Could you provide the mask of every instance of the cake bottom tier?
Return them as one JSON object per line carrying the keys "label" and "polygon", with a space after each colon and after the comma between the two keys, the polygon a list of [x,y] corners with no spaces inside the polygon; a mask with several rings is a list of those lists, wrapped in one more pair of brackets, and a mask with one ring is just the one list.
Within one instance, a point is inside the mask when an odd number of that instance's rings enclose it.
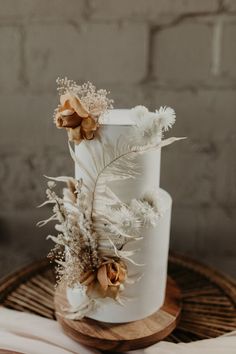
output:
{"label": "cake bottom tier", "polygon": [[[167,271],[171,214],[172,199],[166,191],[160,189],[159,194],[162,205],[163,214],[156,227],[143,228],[143,239],[141,240],[132,242],[126,245],[125,250],[138,249],[139,251],[132,257],[135,262],[142,265],[137,266],[131,263],[127,263],[128,271],[128,276],[131,278],[141,275],[141,279],[133,284],[126,284],[122,294],[123,306],[111,298],[98,299],[96,307],[87,317],[103,322],[116,323],[130,322],[142,319],[156,312],[164,303],[167,278]],[[67,298],[72,307],[78,307],[80,300],[80,296],[78,296],[78,290],[75,286],[74,288],[67,288]]]}

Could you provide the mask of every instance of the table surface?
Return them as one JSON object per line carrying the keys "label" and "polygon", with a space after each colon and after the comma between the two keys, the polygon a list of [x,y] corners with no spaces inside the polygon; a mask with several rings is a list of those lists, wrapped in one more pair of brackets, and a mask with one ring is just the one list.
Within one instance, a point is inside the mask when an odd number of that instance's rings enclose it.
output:
{"label": "table surface", "polygon": [[[169,264],[168,273],[178,284],[182,292],[183,307],[180,321],[177,327],[165,340],[174,342],[188,342],[208,338],[213,338],[236,329],[236,282],[232,279],[221,274],[211,268],[183,256],[171,254],[169,258]],[[22,311],[31,312],[47,318],[55,319],[54,304],[55,278],[52,264],[45,259],[34,263],[16,272],[0,281],[0,301],[4,306]]]}

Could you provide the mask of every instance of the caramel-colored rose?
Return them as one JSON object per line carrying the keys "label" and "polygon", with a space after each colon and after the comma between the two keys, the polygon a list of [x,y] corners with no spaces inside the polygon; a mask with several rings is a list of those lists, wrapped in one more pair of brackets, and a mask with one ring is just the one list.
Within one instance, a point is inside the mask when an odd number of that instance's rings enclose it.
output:
{"label": "caramel-colored rose", "polygon": [[120,260],[116,261],[112,259],[111,260],[107,260],[103,262],[97,270],[93,272],[91,271],[87,272],[82,276],[80,280],[81,284],[88,286],[88,291],[94,291],[94,290],[98,292],[100,296],[105,297],[109,297],[116,298],[121,286],[125,281],[127,276],[127,268],[124,262]]}
{"label": "caramel-colored rose", "polygon": [[66,94],[60,96],[60,105],[57,111],[55,118],[55,123],[58,128],[66,128],[68,133],[69,139],[71,141],[73,141],[78,144],[84,139],[90,140],[94,138],[94,134],[98,127],[99,126],[96,120],[85,108],[78,97],[71,93],[67,92]]}

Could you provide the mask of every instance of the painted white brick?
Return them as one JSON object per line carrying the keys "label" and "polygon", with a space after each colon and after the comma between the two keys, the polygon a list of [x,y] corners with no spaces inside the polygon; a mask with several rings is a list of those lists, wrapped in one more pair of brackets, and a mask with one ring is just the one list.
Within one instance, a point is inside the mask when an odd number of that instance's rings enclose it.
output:
{"label": "painted white brick", "polygon": [[106,20],[110,21],[119,19],[146,20],[157,20],[162,21],[162,17],[178,16],[184,14],[192,14],[200,12],[215,12],[218,8],[218,0],[177,0],[128,0],[98,0],[100,1],[90,0],[91,18],[93,19]]}
{"label": "painted white brick", "polygon": [[195,82],[200,83],[207,80],[210,74],[211,58],[212,32],[212,28],[206,24],[200,23],[183,23],[157,32],[154,38],[154,44],[153,69],[155,78],[161,82],[167,82],[170,84],[182,83],[191,85]]}
{"label": "painted white brick", "polygon": [[222,54],[222,73],[224,77],[236,79],[236,67],[235,62],[236,64],[236,24],[230,23],[224,25],[223,43],[221,52]]}
{"label": "painted white brick", "polygon": [[[177,142],[173,145],[167,148],[162,148],[161,183],[161,187],[167,190],[172,196],[175,204],[177,208],[181,207],[198,207],[200,208],[204,205],[210,205],[213,203],[212,198],[212,190],[214,187],[214,178],[211,157],[207,154],[194,151],[191,147],[191,143],[187,141]],[[181,152],[180,149],[185,149],[187,152]]]}
{"label": "painted white brick", "polygon": [[46,20],[62,20],[73,19],[75,22],[84,17],[85,5],[85,0],[66,0],[66,2],[63,0],[6,0],[0,0],[0,19],[3,21],[13,21],[20,22],[25,20],[29,21]]}
{"label": "painted white brick", "polygon": [[[231,209],[236,208],[236,162],[233,151],[236,151],[236,134],[232,132],[232,135],[224,139],[214,141],[214,137],[209,137],[209,141],[204,144],[196,141],[193,146],[191,141],[179,142],[174,145],[162,150],[161,186],[165,189],[169,191],[173,198],[177,207],[196,207],[217,206],[226,210],[230,214]],[[185,150],[185,152],[179,150]]]}
{"label": "painted white brick", "polygon": [[78,27],[71,25],[51,25],[45,26],[35,25],[28,28],[27,35],[26,56],[29,81],[31,89],[44,90],[55,89],[55,81],[58,76],[66,76],[83,81],[89,80],[93,82],[120,83],[136,83],[143,79],[146,73],[148,44],[148,34],[147,27],[143,24],[125,24],[121,26],[113,24],[85,24]]}
{"label": "painted white brick", "polygon": [[157,90],[153,97],[152,107],[159,107],[159,105],[168,105],[174,107],[177,113],[177,120],[175,125],[172,130],[168,133],[168,136],[186,136],[188,140],[175,143],[175,145],[163,149],[162,156],[161,185],[169,191],[173,196],[174,200],[178,207],[197,206],[200,208],[206,206],[216,206],[230,209],[236,207],[236,168],[234,152],[236,149],[236,128],[235,124],[236,108],[235,102],[236,90],[220,90],[212,91],[204,90],[196,92],[187,91],[165,91]]}
{"label": "painted white brick", "polygon": [[236,147],[236,126],[235,129],[232,125],[232,133],[226,139],[222,139],[219,143],[219,147],[215,165],[214,193],[213,197],[221,207],[225,209],[228,213],[230,215],[233,208],[236,208],[236,161],[235,157]]}
{"label": "painted white brick", "polygon": [[5,119],[0,119],[0,131],[5,133],[1,135],[1,145],[15,147],[15,150],[22,147],[39,150],[43,147],[51,145],[66,146],[66,134],[60,130],[56,129],[53,120],[53,112],[58,103],[58,98],[54,95],[47,94],[41,95],[33,94],[29,94],[22,92],[24,93],[12,94],[5,94],[0,95],[0,104],[2,108],[2,113]]}
{"label": "painted white brick", "polygon": [[[0,146],[17,146],[32,149],[38,151],[46,146],[55,146],[65,151],[68,149],[67,142],[67,135],[65,129],[57,129],[53,121],[53,113],[59,102],[59,97],[54,87],[53,93],[28,93],[24,92],[20,93],[6,93],[0,95],[0,103],[3,119],[0,119],[0,131],[5,133],[1,135]],[[110,97],[114,100],[115,107],[120,108],[131,108],[141,102],[149,107],[150,103],[150,97],[143,87],[137,86],[105,84],[101,86],[111,91]]]}
{"label": "painted white brick", "polygon": [[236,1],[234,0],[225,0],[223,1],[224,7],[228,10],[226,11],[235,12],[236,10]]}
{"label": "painted white brick", "polygon": [[0,27],[0,90],[12,91],[13,90],[19,88],[20,82],[21,63],[20,46],[21,36],[18,28],[12,27]]}
{"label": "painted white brick", "polygon": [[110,96],[114,101],[114,108],[132,108],[141,103],[146,106],[149,107],[151,106],[151,96],[148,87],[145,85],[115,84],[106,84],[101,83],[101,87],[106,87],[106,89],[110,91]]}
{"label": "painted white brick", "polygon": [[1,156],[0,163],[1,170],[0,179],[0,184],[1,202],[4,207],[4,211],[19,210],[30,208],[35,208],[45,200],[46,178],[45,180],[44,175],[52,176],[69,175],[73,176],[74,164],[68,152],[68,145],[66,151],[63,151],[63,148],[59,147],[42,146],[40,150],[32,147],[27,150],[27,146],[19,146],[17,150],[9,146],[1,149],[0,158]]}
{"label": "painted white brick", "polygon": [[176,111],[177,115],[177,121],[173,128],[169,134],[176,136],[186,136],[194,148],[199,149],[195,142],[198,141],[202,142],[202,148],[210,153],[211,149],[206,143],[211,143],[213,138],[214,141],[221,141],[222,139],[226,139],[235,133],[235,126],[236,106],[235,104],[236,90],[232,89],[224,90],[206,90],[202,89],[196,90],[152,90],[152,109],[158,108],[161,105],[165,105],[173,107]]}

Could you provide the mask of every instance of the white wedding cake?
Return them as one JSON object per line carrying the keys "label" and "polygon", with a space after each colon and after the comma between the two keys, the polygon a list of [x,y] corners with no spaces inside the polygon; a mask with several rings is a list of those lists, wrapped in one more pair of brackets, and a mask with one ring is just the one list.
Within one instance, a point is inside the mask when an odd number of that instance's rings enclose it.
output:
{"label": "white wedding cake", "polygon": [[[48,236],[57,244],[52,252],[58,264],[58,273],[59,281],[66,289],[68,304],[67,317],[79,321],[85,316],[100,321],[114,323],[135,321],[147,317],[159,309],[163,304],[165,296],[172,201],[170,195],[159,186],[160,174],[161,147],[172,143],[176,138],[163,139],[163,134],[175,121],[175,114],[172,108],[162,107],[153,113],[143,106],[138,106],[131,109],[112,109],[112,103],[105,90],[97,90],[90,82],[81,86],[68,79],[58,80],[60,99],[60,104],[55,113],[55,121],[58,128],[67,128],[69,139],[76,144],[69,143],[69,149],[75,164],[75,177],[62,177],[52,178],[48,185],[47,194],[48,202],[54,205],[52,219],[60,222],[56,224],[57,236]],[[57,181],[66,183],[68,187],[63,189],[63,196],[58,196],[53,189]],[[40,224],[46,224],[47,220]]]}

